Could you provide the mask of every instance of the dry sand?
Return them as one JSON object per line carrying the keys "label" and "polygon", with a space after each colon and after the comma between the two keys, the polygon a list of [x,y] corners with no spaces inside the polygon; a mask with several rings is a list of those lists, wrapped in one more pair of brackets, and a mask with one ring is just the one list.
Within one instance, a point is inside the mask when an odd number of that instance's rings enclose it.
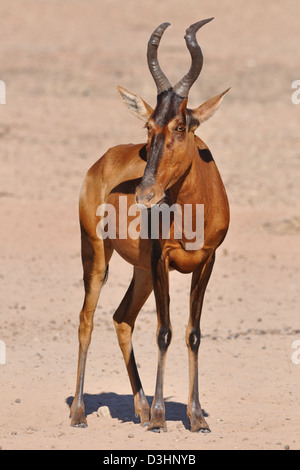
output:
{"label": "dry sand", "polygon": [[[0,134],[1,182],[0,191],[1,263],[0,267],[1,301],[0,340],[6,343],[6,365],[0,365],[0,446],[4,449],[261,449],[300,449],[300,413],[299,409],[300,365],[292,362],[293,342],[300,339],[299,311],[300,223],[299,165],[300,149],[300,106],[292,103],[291,81],[299,79],[299,27],[300,3],[296,0],[282,2],[234,0],[143,1],[75,0],[32,1],[4,0],[0,4],[0,78],[7,84],[7,104],[0,106]],[[231,205],[231,226],[227,237],[220,249],[205,299],[201,328],[203,336],[200,351],[200,399],[212,432],[208,434],[190,433],[186,413],[188,388],[187,355],[184,337],[188,314],[189,275],[173,273],[171,277],[171,312],[173,339],[168,352],[165,382],[167,433],[152,433],[141,427],[135,418],[130,386],[112,322],[112,315],[130,283],[132,268],[115,254],[110,264],[109,280],[103,289],[95,317],[95,327],[88,358],[85,388],[88,428],[78,429],[69,427],[69,409],[75,390],[78,318],[83,299],[82,275],[77,204],[79,191],[85,172],[108,148],[120,143],[143,142],[146,135],[140,121],[129,115],[120,101],[115,86],[119,84],[140,95],[153,106],[155,99],[155,87],[146,65],[146,44],[153,29],[164,20],[172,23],[161,43],[160,64],[173,83],[187,71],[190,59],[183,38],[185,28],[195,21],[212,16],[216,19],[197,34],[205,56],[203,72],[190,94],[190,107],[195,106],[230,86],[231,90],[218,113],[197,132],[210,148],[224,180]],[[143,385],[150,402],[153,396],[156,372],[156,312],[152,294],[138,317],[134,337],[135,353]]]}

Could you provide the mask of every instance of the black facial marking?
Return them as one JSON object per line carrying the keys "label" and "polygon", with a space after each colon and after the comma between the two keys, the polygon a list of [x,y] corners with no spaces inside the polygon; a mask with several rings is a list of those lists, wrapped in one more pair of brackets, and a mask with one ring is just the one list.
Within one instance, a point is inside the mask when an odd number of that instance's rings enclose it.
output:
{"label": "black facial marking", "polygon": [[196,118],[193,116],[192,111],[193,110],[187,109],[187,125],[189,130],[195,130],[200,125],[200,121]]}
{"label": "black facial marking", "polygon": [[154,113],[152,117],[157,125],[161,127],[165,126],[166,124],[178,114],[178,110],[184,99],[176,94],[173,89],[169,89],[159,94],[157,98],[157,105]]}
{"label": "black facial marking", "polygon": [[165,136],[163,132],[153,135],[150,146],[149,155],[146,166],[144,175],[143,179],[146,183],[148,179],[151,180],[156,174],[159,162],[163,153],[165,140]]}
{"label": "black facial marking", "polygon": [[[157,130],[151,137],[150,147],[148,155],[147,162],[143,178],[143,183],[150,184],[155,180],[159,163],[163,154],[165,142],[165,132],[163,129],[168,123],[178,115],[180,108],[184,99],[175,93],[172,88],[171,88],[157,95],[157,104],[152,117],[157,127],[161,128],[161,131]],[[184,126],[185,124],[185,116],[182,116]],[[141,155],[142,148],[139,155]]]}

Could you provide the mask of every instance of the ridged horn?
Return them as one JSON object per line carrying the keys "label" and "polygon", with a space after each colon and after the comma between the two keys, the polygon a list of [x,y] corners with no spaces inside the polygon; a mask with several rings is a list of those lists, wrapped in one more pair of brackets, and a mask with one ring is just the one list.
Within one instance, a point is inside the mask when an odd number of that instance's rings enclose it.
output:
{"label": "ridged horn", "polygon": [[189,91],[191,87],[200,74],[203,64],[203,55],[200,47],[197,41],[196,36],[197,31],[204,25],[209,22],[213,20],[213,18],[209,18],[198,22],[191,25],[186,31],[185,39],[187,47],[190,53],[192,61],[190,69],[188,73],[176,84],[174,88],[174,92],[178,95],[184,98],[188,96]]}
{"label": "ridged horn", "polygon": [[156,28],[152,34],[148,43],[147,57],[149,69],[157,87],[157,94],[159,94],[167,89],[171,88],[170,82],[164,74],[161,69],[157,57],[157,52],[160,41],[165,29],[171,24],[166,22],[160,25]]}

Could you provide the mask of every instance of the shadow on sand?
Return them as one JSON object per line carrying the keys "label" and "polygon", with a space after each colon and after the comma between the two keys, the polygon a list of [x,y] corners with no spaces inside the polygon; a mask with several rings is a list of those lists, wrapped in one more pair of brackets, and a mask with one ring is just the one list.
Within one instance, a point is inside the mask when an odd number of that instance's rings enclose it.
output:
{"label": "shadow on sand", "polygon": [[[123,422],[128,422],[139,423],[139,417],[135,417],[133,397],[132,395],[119,395],[115,393],[101,393],[99,394],[84,394],[85,411],[87,416],[97,411],[99,407],[104,406],[108,407],[112,418],[116,418]],[[190,429],[190,425],[189,420],[186,414],[186,405],[178,402],[171,401],[172,396],[165,399],[166,421],[181,421],[186,429]],[[70,396],[66,399],[66,403],[71,407],[74,397]],[[150,407],[154,396],[146,396]],[[205,418],[209,415],[202,409]]]}

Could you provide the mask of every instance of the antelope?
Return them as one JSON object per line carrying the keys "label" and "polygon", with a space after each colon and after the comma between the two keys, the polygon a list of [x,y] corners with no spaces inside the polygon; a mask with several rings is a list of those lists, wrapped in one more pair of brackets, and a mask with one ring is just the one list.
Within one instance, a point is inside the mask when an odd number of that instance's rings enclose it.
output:
{"label": "antelope", "polygon": [[[185,335],[188,352],[189,374],[189,391],[187,409],[191,431],[211,432],[200,407],[198,384],[198,353],[200,342],[200,319],[205,291],[214,265],[216,250],[223,241],[229,226],[229,204],[219,172],[207,145],[193,133],[199,126],[214,114],[229,89],[205,102],[195,109],[188,109],[187,104],[189,91],[201,72],[203,61],[203,55],[196,38],[197,30],[214,18],[210,18],[191,25],[186,31],[185,40],[191,56],[191,66],[186,74],[173,88],[160,67],[157,56],[158,47],[162,36],[169,23],[163,23],[154,30],[148,43],[147,58],[149,69],[157,88],[157,103],[154,109],[140,97],[119,86],[117,88],[121,98],[130,112],[144,122],[148,133],[147,143],[120,145],[111,148],[87,172],[80,192],[79,205],[83,275],[85,294],[79,325],[79,351],[76,390],[71,409],[71,426],[87,427],[83,396],[83,389],[86,361],[93,328],[93,318],[102,285],[106,280],[109,262],[114,250],[133,267],[133,277],[126,293],[113,317],[119,345],[123,355],[133,393],[135,413],[140,419],[141,424],[156,432],[167,431],[163,390],[166,355],[172,336],[169,307],[169,270],[192,274],[190,293],[189,317]],[[103,203],[112,204],[118,212],[118,199],[126,194],[128,205],[137,203],[143,206],[148,213],[163,202],[176,203],[182,206],[186,203],[204,205],[204,242],[201,248],[194,250],[186,249],[186,238],[178,239],[174,238],[174,221],[171,221],[170,235],[168,239],[157,238],[137,239],[117,237],[113,239],[98,237],[96,229],[99,219],[96,208]],[[157,312],[157,331],[158,361],[155,391],[151,408],[145,395],[137,369],[132,342],[132,335],[137,315],[153,290]]]}

